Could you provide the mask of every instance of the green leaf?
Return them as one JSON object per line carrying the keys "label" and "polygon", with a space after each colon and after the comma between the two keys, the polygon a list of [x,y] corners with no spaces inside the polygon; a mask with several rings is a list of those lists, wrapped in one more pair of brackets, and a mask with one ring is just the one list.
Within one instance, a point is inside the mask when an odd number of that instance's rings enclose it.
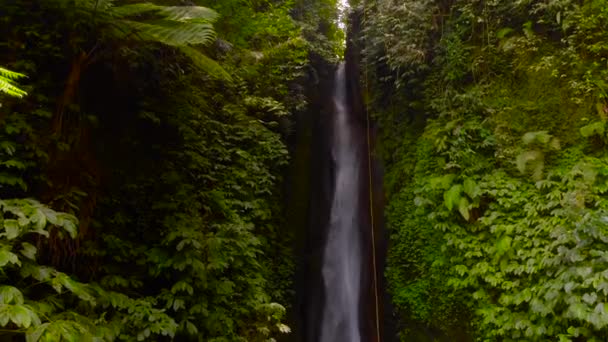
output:
{"label": "green leaf", "polygon": [[183,299],[175,298],[172,307],[174,311],[178,311],[183,308],[185,308],[185,302]]}
{"label": "green leaf", "polygon": [[511,33],[515,31],[511,28],[507,28],[509,27],[505,28],[502,28],[497,31],[496,36],[498,39],[502,39],[504,38]]}
{"label": "green leaf", "polygon": [[458,208],[459,211],[463,218],[468,221],[470,217],[469,208],[469,202],[466,197],[461,197],[459,201]]}
{"label": "green leaf", "polygon": [[519,154],[516,159],[516,164],[517,168],[521,173],[525,173],[529,163],[535,163],[535,173],[539,167],[542,173],[544,154],[537,150],[529,150],[531,151],[526,151]]}
{"label": "green leaf", "polygon": [[209,22],[213,22],[217,20],[218,16],[217,12],[205,7],[199,6],[163,6],[160,8],[160,12],[165,15],[168,19],[172,20],[185,22],[190,21],[196,21],[201,20]]}
{"label": "green leaf", "polygon": [[47,223],[46,218],[43,211],[40,209],[36,209],[35,213],[30,218],[33,224],[34,222],[36,230],[41,230],[45,228]]}
{"label": "green leaf", "polygon": [[429,184],[432,189],[438,189],[445,190],[449,188],[455,178],[455,174],[449,174],[438,177],[434,177],[429,180]]}
{"label": "green leaf", "polygon": [[0,67],[0,92],[4,93],[10,95],[8,96],[22,97],[28,94],[21,89],[16,85],[15,85],[14,81],[25,76],[22,74]]}
{"label": "green leaf", "polygon": [[233,80],[232,76],[216,61],[207,56],[200,51],[190,46],[186,45],[182,45],[178,47],[181,52],[185,55],[190,58],[193,65],[197,67],[211,76],[217,79],[229,82],[232,82]]}
{"label": "green leaf", "polygon": [[532,28],[532,21],[528,21],[522,25],[522,29],[525,35],[528,39],[532,39],[534,36],[534,32]]}
{"label": "green leaf", "polygon": [[61,225],[63,229],[67,231],[71,238],[76,238],[77,234],[77,229],[76,225],[72,220],[71,218],[68,218],[63,220],[62,225]]}
{"label": "green leaf", "polygon": [[19,265],[20,267],[21,263],[17,255],[5,249],[0,249],[0,267],[4,267],[5,266],[9,263]]}
{"label": "green leaf", "polygon": [[204,22],[200,23],[188,23],[176,21],[164,20],[160,20],[149,22],[125,21],[129,26],[139,32],[141,36],[149,40],[156,41],[172,46],[197,45],[195,44],[207,45],[215,40],[215,32],[212,25]]}
{"label": "green leaf", "polygon": [[9,311],[10,319],[12,322],[21,327],[28,328],[31,324],[32,320],[30,314],[31,316],[30,310],[21,305],[13,305]]}
{"label": "green leaf", "polygon": [[188,321],[186,321],[186,328],[188,332],[190,335],[194,335],[198,334],[198,328],[192,322]]}
{"label": "green leaf", "polygon": [[23,295],[20,290],[13,286],[9,286],[3,285],[5,286],[0,286],[0,304],[23,304],[24,300]]}
{"label": "green leaf", "polygon": [[36,247],[31,244],[27,242],[24,242],[20,245],[22,245],[21,254],[31,260],[35,260],[37,251]]}
{"label": "green leaf", "polygon": [[582,298],[583,301],[590,305],[594,304],[597,299],[597,294],[594,292],[590,293],[585,293]]}
{"label": "green leaf", "polygon": [[571,305],[570,305],[568,309],[568,313],[570,317],[577,319],[584,320],[586,319],[588,311],[589,311],[587,306],[581,303],[575,303]]}
{"label": "green leaf", "polygon": [[503,235],[496,243],[495,248],[496,248],[496,252],[498,255],[502,255],[510,250],[512,241],[511,237],[507,235]]}
{"label": "green leaf", "polygon": [[60,273],[57,277],[59,283],[68,290],[76,295],[81,299],[88,302],[95,303],[95,298],[91,294],[89,289],[86,284],[81,283],[74,280],[66,274]]}
{"label": "green leaf", "polygon": [[480,190],[475,181],[469,178],[468,178],[464,181],[463,188],[464,192],[472,199],[474,199],[478,197]]}
{"label": "green leaf", "polygon": [[532,143],[536,143],[538,144],[545,145],[550,142],[550,141],[552,137],[548,132],[549,131],[537,131],[535,132],[528,132],[523,135],[522,140],[525,145],[528,145]]}
{"label": "green leaf", "polygon": [[446,206],[451,211],[454,207],[460,200],[462,188],[462,185],[458,184],[452,186],[449,190],[444,193],[444,202]]}
{"label": "green leaf", "polygon": [[13,219],[6,219],[3,224],[5,232],[4,234],[7,239],[10,240],[17,238],[20,234],[21,230],[18,221]]}
{"label": "green leaf", "polygon": [[580,132],[582,136],[586,138],[595,135],[603,135],[605,131],[605,127],[606,123],[603,121],[598,121],[587,125],[580,128]]}
{"label": "green leaf", "polygon": [[29,328],[26,332],[25,336],[26,340],[26,342],[38,342],[40,339],[42,335],[48,327],[49,327],[50,323],[44,323],[38,326]]}
{"label": "green leaf", "polygon": [[4,327],[5,326],[9,323],[10,319],[9,310],[10,306],[8,305],[0,305],[0,326]]}

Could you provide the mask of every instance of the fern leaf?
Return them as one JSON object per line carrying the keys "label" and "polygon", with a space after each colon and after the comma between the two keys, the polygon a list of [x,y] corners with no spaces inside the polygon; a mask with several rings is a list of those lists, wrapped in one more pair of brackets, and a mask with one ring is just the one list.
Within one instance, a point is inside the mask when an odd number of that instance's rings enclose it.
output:
{"label": "fern leaf", "polygon": [[20,97],[27,95],[27,93],[18,87],[14,84],[14,80],[25,77],[25,75],[5,69],[0,67],[0,92],[8,94],[9,96]]}
{"label": "fern leaf", "polygon": [[230,74],[216,61],[207,56],[194,48],[189,46],[180,46],[179,48],[182,53],[191,59],[192,63],[197,67],[202,70],[206,72],[211,76],[218,79],[230,82],[232,82],[232,78]]}
{"label": "fern leaf", "polygon": [[118,18],[126,18],[148,13],[151,12],[160,12],[162,6],[157,5],[150,3],[137,3],[134,4],[119,6],[112,8],[111,11],[112,15]]}
{"label": "fern leaf", "polygon": [[207,45],[215,40],[215,32],[211,23],[187,23],[175,21],[161,20],[147,23],[125,20],[126,24],[151,40],[155,40],[168,45],[175,46],[179,46],[200,44]]}
{"label": "fern leaf", "polygon": [[161,13],[165,15],[167,19],[172,20],[184,22],[207,22],[211,23],[217,20],[218,16],[217,12],[205,7],[197,6],[167,6],[161,8]]}
{"label": "fern leaf", "polygon": [[113,7],[114,5],[115,0],[93,0],[94,5],[93,9],[97,11],[107,11]]}
{"label": "fern leaf", "polygon": [[0,77],[2,77],[6,79],[15,80],[25,77],[25,75],[0,67]]}
{"label": "fern leaf", "polygon": [[122,18],[126,18],[148,13],[152,12],[156,12],[164,19],[173,21],[188,22],[202,22],[211,23],[218,19],[218,13],[206,7],[196,6],[162,6],[150,3],[137,3],[128,5],[118,6],[112,9],[112,14],[117,17]]}
{"label": "fern leaf", "polygon": [[85,10],[90,11],[96,10],[97,11],[103,11],[107,10],[112,7],[115,0],[46,0],[56,4],[63,7],[71,7]]}

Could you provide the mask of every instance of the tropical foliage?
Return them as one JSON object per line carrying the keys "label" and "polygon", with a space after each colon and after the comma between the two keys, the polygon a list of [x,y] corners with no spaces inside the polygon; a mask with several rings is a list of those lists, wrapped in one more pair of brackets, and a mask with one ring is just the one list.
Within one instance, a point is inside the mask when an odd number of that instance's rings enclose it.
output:
{"label": "tropical foliage", "polygon": [[10,96],[22,97],[27,94],[24,90],[20,89],[16,84],[15,86],[15,81],[25,76],[25,75],[5,69],[0,67],[0,92],[4,93]]}
{"label": "tropical foliage", "polygon": [[382,133],[378,152],[387,166],[386,187],[389,202],[386,214],[392,240],[386,273],[394,305],[401,319],[401,340],[568,341],[604,341],[608,332],[605,250],[608,239],[606,216],[606,181],[608,161],[606,153],[606,52],[608,15],[606,1],[378,1],[367,3],[362,41],[365,46],[365,61],[361,69],[368,72],[369,105]]}
{"label": "tropical foliage", "polygon": [[289,15],[294,5],[289,1],[260,1],[246,4],[240,1],[199,1],[195,3],[127,1],[54,0],[41,2],[4,1],[1,5],[0,29],[7,34],[0,57],[0,90],[14,96],[26,95],[15,83],[18,78],[30,95],[22,99],[6,97],[0,120],[0,339],[43,341],[183,340],[188,341],[270,341],[290,331],[284,316],[292,300],[293,257],[291,235],[284,227],[283,178],[289,158],[285,142],[291,132],[293,114],[304,112],[307,104],[303,89],[310,53],[329,55],[334,43],[322,47],[302,35],[303,20],[296,21]]}

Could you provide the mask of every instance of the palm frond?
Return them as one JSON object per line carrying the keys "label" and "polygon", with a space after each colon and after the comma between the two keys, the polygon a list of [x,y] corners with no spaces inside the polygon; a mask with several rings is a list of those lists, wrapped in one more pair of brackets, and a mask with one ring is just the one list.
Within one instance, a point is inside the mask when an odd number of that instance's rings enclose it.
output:
{"label": "palm frond", "polygon": [[233,80],[230,74],[216,61],[207,56],[201,52],[192,47],[188,46],[181,46],[177,48],[192,61],[193,65],[204,71],[214,78],[225,81],[232,82]]}

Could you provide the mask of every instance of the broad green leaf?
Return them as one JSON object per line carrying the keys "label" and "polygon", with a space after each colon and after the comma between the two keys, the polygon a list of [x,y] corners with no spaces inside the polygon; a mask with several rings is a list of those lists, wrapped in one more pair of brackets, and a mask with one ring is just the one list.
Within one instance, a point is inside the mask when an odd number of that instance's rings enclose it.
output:
{"label": "broad green leaf", "polygon": [[512,240],[511,236],[505,235],[499,239],[496,243],[496,251],[498,255],[501,255],[505,253],[510,250],[512,241]]}
{"label": "broad green leaf", "polygon": [[10,318],[12,322],[21,327],[28,328],[31,324],[30,310],[21,305],[12,305],[10,312]]}
{"label": "broad green leaf", "polygon": [[581,320],[585,320],[587,316],[589,310],[587,306],[581,303],[575,303],[571,305],[570,305],[568,309],[568,313],[570,317]]}
{"label": "broad green leaf", "polygon": [[172,307],[174,311],[178,311],[183,308],[185,308],[185,301],[182,299],[177,298],[175,299],[174,299]]}
{"label": "broad green leaf", "polygon": [[20,235],[21,229],[19,225],[18,220],[10,219],[6,219],[3,223],[4,228],[5,232],[4,234],[8,240],[11,240],[16,238]]}
{"label": "broad green leaf", "polygon": [[47,223],[46,221],[46,217],[41,209],[37,209],[33,216],[30,218],[35,225],[36,230],[41,230],[45,228]]}
{"label": "broad green leaf", "polygon": [[549,131],[539,131],[535,132],[528,132],[523,135],[522,140],[525,145],[528,145],[534,142],[538,144],[545,145],[551,141],[552,135],[547,132]]}
{"label": "broad green leaf", "polygon": [[27,242],[24,242],[20,245],[22,245],[21,254],[31,260],[35,260],[37,251],[36,247],[31,244]]}
{"label": "broad green leaf", "polygon": [[278,329],[281,333],[290,333],[291,331],[290,327],[286,325],[281,323],[277,323],[276,325]]}
{"label": "broad green leaf", "polygon": [[198,328],[191,322],[190,321],[186,321],[186,328],[189,334],[192,335],[196,335],[198,332]]}
{"label": "broad green leaf", "polygon": [[57,272],[53,268],[46,266],[40,266],[32,264],[27,263],[21,269],[21,275],[24,277],[28,277],[30,276],[35,279],[39,281],[47,281],[51,279],[51,276]]}
{"label": "broad green leaf", "polygon": [[516,161],[516,165],[518,169],[521,173],[525,172],[529,163],[534,162],[541,164],[543,160],[544,154],[537,150],[527,151],[523,152],[517,156]]}
{"label": "broad green leaf", "polygon": [[88,289],[86,284],[81,283],[74,280],[66,274],[61,274],[57,276],[57,278],[60,284],[68,290],[76,295],[81,299],[85,301],[95,303],[95,298],[91,294]]}
{"label": "broad green leaf", "polygon": [[68,218],[63,221],[62,227],[67,231],[71,238],[76,238],[77,234],[77,228],[73,221],[72,220]]}
{"label": "broad green leaf", "polygon": [[449,190],[444,193],[444,202],[446,206],[451,211],[454,207],[460,200],[462,188],[462,185],[458,184],[452,186]]}
{"label": "broad green leaf", "polygon": [[605,127],[606,123],[603,121],[598,121],[587,125],[580,128],[580,132],[583,137],[590,137],[594,135],[603,135],[605,131]]}
{"label": "broad green leaf", "polygon": [[586,293],[582,296],[582,300],[588,304],[590,305],[594,304],[597,298],[597,294],[594,292],[590,293]]}
{"label": "broad green leaf", "polygon": [[23,295],[20,290],[15,287],[11,286],[3,285],[5,286],[0,286],[0,304],[23,304],[24,300]]}
{"label": "broad green leaf", "polygon": [[432,189],[438,189],[445,190],[449,188],[456,176],[453,174],[447,174],[442,176],[436,177],[434,177],[429,180],[429,184]]}
{"label": "broad green leaf", "polygon": [[38,326],[29,328],[26,332],[25,336],[26,340],[26,342],[38,342],[40,339],[42,335],[48,327],[49,327],[50,323],[44,323]]}
{"label": "broad green leaf", "polygon": [[502,39],[504,38],[511,33],[515,31],[511,28],[501,28],[496,32],[496,36],[498,39]]}
{"label": "broad green leaf", "polygon": [[459,201],[458,208],[459,211],[463,218],[468,221],[470,217],[469,208],[469,202],[467,198],[465,197],[461,197]]}
{"label": "broad green leaf", "polygon": [[5,249],[0,249],[0,267],[4,267],[5,266],[9,263],[19,265],[20,267],[21,263],[17,255]]}
{"label": "broad green leaf", "polygon": [[464,181],[463,188],[464,192],[472,199],[474,199],[479,196],[479,191],[480,191],[479,187],[474,180],[468,178]]}

